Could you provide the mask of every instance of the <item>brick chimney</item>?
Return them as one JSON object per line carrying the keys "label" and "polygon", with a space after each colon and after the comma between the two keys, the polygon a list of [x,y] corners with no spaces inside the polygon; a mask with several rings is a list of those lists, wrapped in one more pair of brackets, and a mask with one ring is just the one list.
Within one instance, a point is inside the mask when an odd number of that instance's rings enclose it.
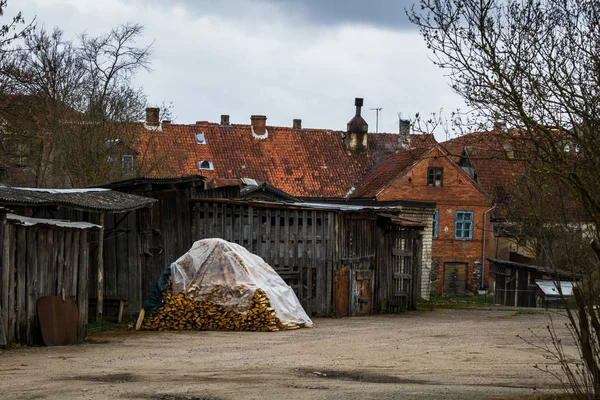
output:
{"label": "brick chimney", "polygon": [[300,119],[293,119],[293,129],[301,130],[302,128],[302,120]]}
{"label": "brick chimney", "polygon": [[147,107],[146,110],[146,125],[151,126],[159,126],[159,121],[160,109],[155,107]]}
{"label": "brick chimney", "polygon": [[507,125],[506,121],[495,121],[493,125],[493,129],[496,131],[503,132],[507,132]]}
{"label": "brick chimney", "polygon": [[345,140],[346,149],[353,152],[359,152],[366,151],[368,147],[368,125],[361,115],[361,109],[363,105],[363,98],[355,98],[356,114],[347,124],[347,134]]}
{"label": "brick chimney", "polygon": [[410,120],[406,120],[400,119],[399,122],[399,131],[398,150],[405,151],[410,149]]}
{"label": "brick chimney", "polygon": [[230,119],[229,115],[221,115],[221,121],[220,125],[223,126],[229,126],[230,124]]}
{"label": "brick chimney", "polygon": [[266,128],[266,123],[267,117],[263,115],[251,115],[251,128],[253,136],[258,139],[266,139],[268,136],[268,132]]}

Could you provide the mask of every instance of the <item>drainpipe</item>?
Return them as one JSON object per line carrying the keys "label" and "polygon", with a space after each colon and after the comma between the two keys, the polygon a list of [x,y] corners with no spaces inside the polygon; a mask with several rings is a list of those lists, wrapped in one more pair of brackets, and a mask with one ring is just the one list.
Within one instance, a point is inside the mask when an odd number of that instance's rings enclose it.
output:
{"label": "drainpipe", "polygon": [[481,285],[482,289],[484,288],[485,284],[485,259],[486,239],[486,235],[487,215],[488,213],[496,208],[496,204],[495,203],[492,207],[484,212],[483,236],[482,251],[482,268]]}

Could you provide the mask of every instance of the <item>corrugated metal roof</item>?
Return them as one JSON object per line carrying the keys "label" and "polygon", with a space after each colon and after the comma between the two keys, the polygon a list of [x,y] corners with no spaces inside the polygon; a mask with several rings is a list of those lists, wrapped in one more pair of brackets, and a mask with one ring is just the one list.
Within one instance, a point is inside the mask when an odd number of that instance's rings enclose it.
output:
{"label": "corrugated metal roof", "polygon": [[118,181],[108,183],[100,185],[97,185],[97,187],[102,188],[106,188],[113,189],[123,187],[130,187],[138,185],[151,184],[161,185],[162,184],[175,184],[186,183],[203,182],[205,178],[200,175],[182,175],[184,176],[154,178],[150,177],[141,177]]}
{"label": "corrugated metal roof", "polygon": [[20,225],[27,226],[41,225],[50,226],[54,226],[63,228],[80,229],[98,229],[102,227],[91,223],[83,222],[73,222],[65,220],[51,219],[43,219],[26,217],[10,213],[6,215],[8,221],[12,223],[16,223]]}
{"label": "corrugated metal roof", "polygon": [[542,291],[546,295],[553,295],[557,296],[560,294],[558,288],[559,286],[562,291],[563,296],[573,296],[573,291],[574,283],[567,281],[562,281],[558,282],[558,287],[555,282],[551,280],[536,280],[535,283]]}
{"label": "corrugated metal roof", "polygon": [[[217,198],[196,198],[191,201],[204,202],[211,202],[235,204],[245,204],[257,206],[289,208],[309,210],[342,211],[397,211],[401,211],[405,208],[401,205],[376,206],[368,205],[357,205],[349,204],[327,203],[303,202],[281,202],[273,201],[253,200],[249,201]],[[426,207],[430,206],[429,202],[422,205]]]}
{"label": "corrugated metal roof", "polygon": [[559,277],[568,278],[581,279],[581,273],[576,273],[569,271],[556,269],[540,266],[525,264],[511,261],[488,258],[486,259],[494,264],[509,267],[509,268],[522,269],[539,272],[545,274],[552,276],[557,274]]}
{"label": "corrugated metal roof", "polygon": [[129,211],[150,206],[157,200],[140,196],[104,189],[95,188],[93,189],[49,189],[27,188],[0,187],[0,205],[42,206],[47,205],[63,206],[73,208],[89,211],[106,212],[122,212]]}

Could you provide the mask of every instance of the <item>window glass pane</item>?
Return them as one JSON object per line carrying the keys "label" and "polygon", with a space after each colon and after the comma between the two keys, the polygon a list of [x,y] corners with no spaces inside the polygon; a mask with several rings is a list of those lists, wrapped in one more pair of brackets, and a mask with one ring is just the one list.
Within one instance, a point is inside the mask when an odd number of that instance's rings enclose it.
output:
{"label": "window glass pane", "polygon": [[474,215],[472,211],[456,211],[455,228],[455,238],[460,239],[472,239],[473,227],[473,215]]}

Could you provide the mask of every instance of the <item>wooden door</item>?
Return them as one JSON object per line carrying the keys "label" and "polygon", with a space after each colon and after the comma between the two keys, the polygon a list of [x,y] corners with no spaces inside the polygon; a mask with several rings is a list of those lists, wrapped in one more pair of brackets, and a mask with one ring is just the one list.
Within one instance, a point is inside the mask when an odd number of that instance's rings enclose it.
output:
{"label": "wooden door", "polygon": [[349,292],[350,284],[349,280],[350,274],[350,267],[345,267],[336,271],[335,272],[335,292],[336,318],[340,318],[349,315]]}
{"label": "wooden door", "polygon": [[413,285],[414,278],[413,269],[413,243],[407,230],[396,230],[392,231],[393,237],[392,257],[393,289],[393,302],[399,310],[409,309],[413,306],[413,302],[416,297],[413,291],[415,285]]}
{"label": "wooden door", "polygon": [[367,315],[371,314],[371,270],[365,269],[353,271],[352,277],[353,285],[353,290],[351,295],[352,299],[351,304],[351,316]]}
{"label": "wooden door", "polygon": [[467,263],[444,263],[444,279],[443,294],[450,296],[456,296],[465,295],[466,287],[466,277]]}

